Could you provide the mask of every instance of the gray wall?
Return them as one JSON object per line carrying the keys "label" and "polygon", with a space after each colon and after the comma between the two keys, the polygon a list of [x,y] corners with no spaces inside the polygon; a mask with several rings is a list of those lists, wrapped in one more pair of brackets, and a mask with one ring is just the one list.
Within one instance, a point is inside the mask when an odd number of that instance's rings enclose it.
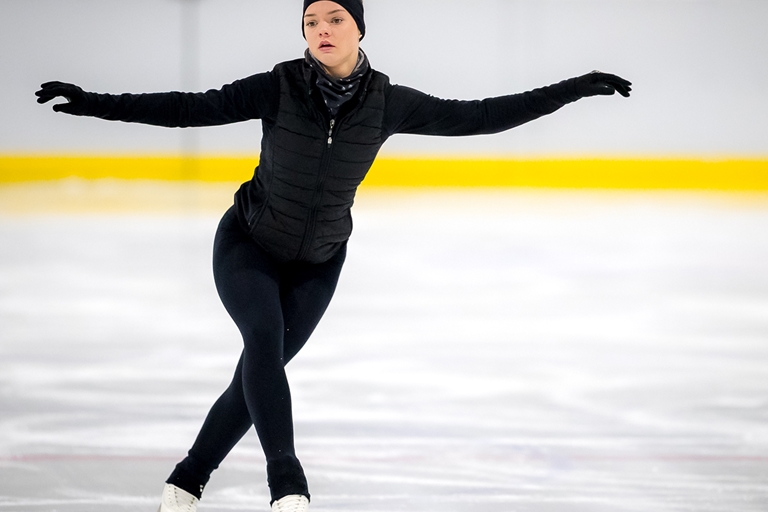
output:
{"label": "gray wall", "polygon": [[[514,155],[768,156],[768,29],[768,0],[366,0],[368,34],[363,45],[374,67],[390,75],[393,82],[408,85],[438,96],[468,99],[518,92],[597,69],[621,74],[635,83],[636,92],[630,101],[617,97],[584,100],[542,120],[501,135],[452,139],[398,136],[386,143],[386,153],[448,153]],[[193,148],[205,153],[258,152],[259,122],[187,131],[106,122],[57,114],[35,103],[32,93],[44,80],[72,81],[89,90],[114,93],[211,88],[254,73],[271,69],[275,63],[302,55],[304,44],[300,31],[300,0],[200,0],[197,14],[192,0],[0,0],[0,153],[38,152],[171,153]],[[199,17],[199,41],[194,36],[195,16]]]}

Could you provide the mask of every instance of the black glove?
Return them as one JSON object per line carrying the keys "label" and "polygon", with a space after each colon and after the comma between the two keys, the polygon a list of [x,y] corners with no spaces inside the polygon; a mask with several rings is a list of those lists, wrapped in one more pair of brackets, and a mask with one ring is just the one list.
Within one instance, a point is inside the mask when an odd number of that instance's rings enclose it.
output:
{"label": "black glove", "polygon": [[67,99],[67,103],[53,105],[53,111],[76,115],[86,115],[88,104],[87,93],[76,85],[53,81],[41,85],[41,89],[35,93],[38,97],[37,102],[43,104],[48,102],[57,97],[63,97]]}
{"label": "black glove", "polygon": [[617,92],[625,97],[629,97],[631,90],[631,82],[615,75],[604,73],[598,71],[594,71],[590,73],[574,79],[574,83],[578,94],[582,97],[586,97],[598,95],[612,95]]}

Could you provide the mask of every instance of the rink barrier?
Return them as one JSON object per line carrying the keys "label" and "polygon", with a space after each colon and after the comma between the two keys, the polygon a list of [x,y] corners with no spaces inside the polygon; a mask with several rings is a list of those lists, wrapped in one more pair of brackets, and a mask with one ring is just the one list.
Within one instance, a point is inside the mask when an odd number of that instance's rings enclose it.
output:
{"label": "rink barrier", "polygon": [[[768,191],[768,159],[723,158],[719,159],[675,158],[590,158],[524,159],[393,157],[380,157],[364,182],[365,187],[536,187],[559,188],[658,189]],[[241,182],[250,179],[259,158],[252,156],[240,156],[188,158],[169,156],[0,156],[0,183],[58,180],[68,178],[97,179],[105,178],[216,182]]]}

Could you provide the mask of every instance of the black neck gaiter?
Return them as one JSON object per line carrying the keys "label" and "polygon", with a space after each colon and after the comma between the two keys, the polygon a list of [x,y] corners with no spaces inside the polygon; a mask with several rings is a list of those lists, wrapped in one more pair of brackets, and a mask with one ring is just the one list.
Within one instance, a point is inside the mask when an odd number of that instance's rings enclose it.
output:
{"label": "black neck gaiter", "polygon": [[325,69],[322,63],[315,58],[307,48],[305,55],[305,60],[317,73],[316,85],[320,90],[325,103],[329,110],[332,118],[336,117],[342,105],[354,97],[359,88],[362,78],[368,71],[370,67],[366,54],[360,48],[356,65],[350,76],[343,78],[335,78],[330,76]]}

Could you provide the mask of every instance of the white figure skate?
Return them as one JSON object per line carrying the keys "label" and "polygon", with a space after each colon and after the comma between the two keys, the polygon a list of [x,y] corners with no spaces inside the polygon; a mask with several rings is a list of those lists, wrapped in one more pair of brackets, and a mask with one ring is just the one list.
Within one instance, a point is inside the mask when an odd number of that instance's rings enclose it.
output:
{"label": "white figure skate", "polygon": [[272,512],[308,512],[309,508],[309,501],[304,495],[290,495],[275,501],[272,505]]}
{"label": "white figure skate", "polygon": [[162,496],[162,501],[158,512],[196,512],[199,500],[191,494],[172,484],[165,484]]}

